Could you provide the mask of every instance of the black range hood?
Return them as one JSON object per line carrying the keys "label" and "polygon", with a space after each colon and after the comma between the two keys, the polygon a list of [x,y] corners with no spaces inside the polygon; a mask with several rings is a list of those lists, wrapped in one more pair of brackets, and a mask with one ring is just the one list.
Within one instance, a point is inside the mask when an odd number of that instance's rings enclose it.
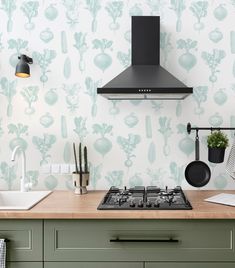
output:
{"label": "black range hood", "polygon": [[160,16],[132,16],[132,62],[130,67],[129,67],[101,88],[97,88],[97,93],[111,100],[132,100],[137,99],[152,100],[156,99],[169,100],[177,100],[186,98],[189,94],[193,93],[193,87],[188,87],[167,71],[162,67],[160,65]]}

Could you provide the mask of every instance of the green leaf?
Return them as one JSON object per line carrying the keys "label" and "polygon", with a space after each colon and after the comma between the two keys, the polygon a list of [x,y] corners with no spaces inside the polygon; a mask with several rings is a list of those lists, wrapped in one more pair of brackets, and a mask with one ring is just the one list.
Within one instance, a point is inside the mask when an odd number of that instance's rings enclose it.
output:
{"label": "green leaf", "polygon": [[103,124],[104,135],[105,134],[111,132],[111,131],[113,127],[111,125]]}
{"label": "green leaf", "polygon": [[196,48],[197,44],[197,41],[194,41],[190,39],[187,39],[188,45],[188,47],[189,49]]}
{"label": "green leaf", "polygon": [[96,134],[101,134],[103,129],[99,124],[94,124],[93,127],[93,133]]}
{"label": "green leaf", "polygon": [[14,124],[9,124],[8,127],[8,133],[13,134],[18,132],[18,129],[16,125]]}
{"label": "green leaf", "polygon": [[112,41],[108,41],[108,43],[106,39],[105,48],[110,48],[111,47],[113,42]]}
{"label": "green leaf", "polygon": [[17,47],[17,43],[16,40],[12,39],[11,39],[9,40],[8,41],[8,47],[9,49],[13,49]]}
{"label": "green leaf", "polygon": [[93,42],[93,48],[96,49],[102,48],[102,42],[100,40],[96,39],[94,40],[93,40],[92,44]]}
{"label": "green leaf", "polygon": [[180,38],[177,42],[177,48],[180,49],[185,49],[186,48],[186,44],[185,40],[181,39]]}
{"label": "green leaf", "polygon": [[25,134],[23,133],[27,132],[28,128],[29,127],[21,124],[18,124],[18,127],[19,135],[21,134]]}

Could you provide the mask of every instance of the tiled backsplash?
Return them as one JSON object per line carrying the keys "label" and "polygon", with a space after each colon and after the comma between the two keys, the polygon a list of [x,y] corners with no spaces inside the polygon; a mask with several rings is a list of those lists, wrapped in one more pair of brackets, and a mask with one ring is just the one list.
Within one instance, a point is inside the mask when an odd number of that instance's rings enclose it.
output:
{"label": "tiled backsplash", "polygon": [[[235,94],[235,1],[137,0],[114,1],[96,0],[81,0],[39,1],[1,0],[0,19],[1,23],[0,36],[0,187],[6,189],[15,189],[19,187],[19,178],[21,171],[20,162],[12,163],[10,158],[13,147],[20,144],[25,150],[27,157],[27,176],[32,180],[34,188],[59,189],[72,189],[71,175],[41,174],[41,165],[49,163],[73,163],[72,142],[81,142],[88,147],[88,156],[90,164],[91,182],[90,188],[103,189],[113,185],[145,185],[152,184],[162,186],[182,185],[183,188],[191,188],[184,179],[185,165],[194,159],[194,132],[189,137],[186,131],[186,123],[190,121],[193,125],[235,126],[235,112],[234,108]],[[161,64],[170,72],[189,86],[194,86],[194,94],[183,101],[109,101],[95,94],[97,86],[102,85],[118,74],[130,64],[130,15],[160,15],[161,19]],[[210,165],[212,172],[212,179],[205,189],[222,189],[235,188],[235,182],[225,174],[225,163],[218,165]],[[31,67],[31,79],[21,79],[14,76],[18,53],[24,53],[33,57],[34,63]],[[206,136],[209,132],[201,131],[201,159],[207,162]],[[228,132],[231,145],[234,133]]]}

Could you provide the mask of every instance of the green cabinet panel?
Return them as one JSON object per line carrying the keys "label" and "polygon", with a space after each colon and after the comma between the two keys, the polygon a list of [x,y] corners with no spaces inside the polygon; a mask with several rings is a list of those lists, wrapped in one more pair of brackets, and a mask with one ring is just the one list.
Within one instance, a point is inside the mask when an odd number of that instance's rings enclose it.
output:
{"label": "green cabinet panel", "polygon": [[[218,220],[114,220],[45,220],[44,241],[45,254],[44,255],[45,261],[146,261],[235,261],[234,244],[234,221]],[[117,239],[122,240],[138,240],[131,242],[110,242],[110,239]],[[143,242],[142,239],[149,240],[153,239],[160,240],[167,240],[164,242]],[[178,240],[178,242],[167,241],[170,239]]]}
{"label": "green cabinet panel", "polygon": [[144,268],[144,263],[138,262],[95,262],[68,262],[64,263],[62,262],[45,262],[44,264],[44,268],[65,268],[63,267],[70,268],[121,268]]}
{"label": "green cabinet panel", "polygon": [[7,261],[42,261],[43,259],[42,255],[43,247],[42,249],[43,243],[43,230],[42,232],[43,225],[41,220],[0,220],[0,237],[8,239],[7,246]]}
{"label": "green cabinet panel", "polygon": [[7,262],[6,267],[7,268],[43,268],[43,263],[41,262]]}
{"label": "green cabinet panel", "polygon": [[155,262],[151,263],[145,263],[145,268],[234,268],[235,266],[235,262],[233,263],[217,262],[197,263],[198,262],[178,263],[174,263],[176,262],[170,263]]}

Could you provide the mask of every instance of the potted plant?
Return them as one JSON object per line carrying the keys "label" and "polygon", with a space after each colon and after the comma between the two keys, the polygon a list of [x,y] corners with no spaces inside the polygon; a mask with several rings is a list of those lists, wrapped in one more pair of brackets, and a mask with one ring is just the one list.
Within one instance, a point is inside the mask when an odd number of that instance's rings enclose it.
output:
{"label": "potted plant", "polygon": [[208,159],[210,162],[217,163],[222,163],[224,160],[224,156],[226,147],[228,147],[229,143],[229,142],[228,138],[226,134],[220,131],[214,131],[207,137],[208,151]]}

